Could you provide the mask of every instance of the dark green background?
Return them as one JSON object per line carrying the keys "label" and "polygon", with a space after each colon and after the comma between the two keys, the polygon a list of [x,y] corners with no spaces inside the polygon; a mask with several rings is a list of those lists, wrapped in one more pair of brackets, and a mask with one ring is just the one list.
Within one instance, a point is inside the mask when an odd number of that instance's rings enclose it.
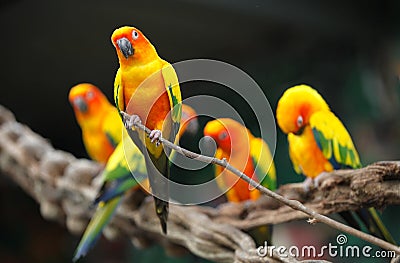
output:
{"label": "dark green background", "polygon": [[[20,121],[29,125],[32,129],[50,140],[55,147],[71,152],[78,157],[87,157],[80,138],[80,134],[67,99],[69,88],[80,82],[91,82],[100,87],[111,99],[114,76],[118,63],[110,39],[113,30],[122,25],[133,25],[142,30],[155,46],[162,57],[171,62],[197,58],[209,58],[228,62],[247,72],[261,86],[273,109],[285,89],[298,83],[307,83],[317,88],[349,130],[364,164],[380,160],[399,159],[400,147],[399,95],[398,76],[400,69],[399,59],[400,5],[399,1],[280,1],[276,0],[260,1],[176,1],[79,1],[75,0],[63,1],[38,0],[34,1],[9,1],[0,3],[0,66],[1,92],[0,103],[11,109]],[[2,176],[0,183],[0,203],[3,210],[0,219],[0,262],[69,262],[78,239],[68,234],[64,228],[41,218],[36,204],[11,182]],[[144,262],[156,253],[127,251],[133,248],[125,242],[113,243],[102,240],[89,256],[86,262],[127,262],[129,257],[132,262]],[[286,137],[278,130],[277,151],[275,157],[279,183],[296,182],[304,179],[294,174],[288,157]],[[400,238],[397,220],[400,212],[398,207],[388,207],[382,215],[398,242]],[[201,91],[189,87],[183,90],[183,95],[208,94],[223,97],[221,90],[209,88]],[[249,118],[245,121],[256,134],[256,122]],[[337,234],[326,227],[318,226],[333,237]],[[307,234],[312,235],[313,228]]]}

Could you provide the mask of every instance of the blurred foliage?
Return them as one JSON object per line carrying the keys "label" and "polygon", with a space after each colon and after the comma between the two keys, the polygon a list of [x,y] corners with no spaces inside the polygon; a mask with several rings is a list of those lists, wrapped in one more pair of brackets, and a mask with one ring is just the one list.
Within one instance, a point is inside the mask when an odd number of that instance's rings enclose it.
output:
{"label": "blurred foliage", "polygon": [[[99,86],[111,100],[114,75],[118,65],[114,50],[109,39],[113,30],[120,25],[135,25],[143,31],[157,48],[161,56],[171,62],[194,58],[210,58],[224,61],[239,67],[255,79],[268,98],[273,109],[284,90],[292,85],[307,83],[319,90],[334,111],[342,120],[352,135],[364,164],[380,160],[400,158],[400,123],[398,119],[400,106],[399,76],[400,72],[399,15],[400,2],[393,0],[360,2],[356,1],[280,1],[274,0],[226,1],[182,1],[93,1],[7,0],[0,5],[0,27],[3,37],[0,45],[2,89],[0,103],[13,110],[18,119],[51,141],[56,147],[70,152],[79,157],[87,157],[80,138],[80,133],[67,100],[68,89],[79,82],[91,82]],[[2,175],[0,198],[3,210],[1,219],[0,258],[2,262],[69,262],[78,239],[69,235],[62,226],[41,219],[37,205],[11,183],[4,181]],[[137,262],[157,262],[162,253],[159,248],[141,252],[132,250],[132,246],[126,242],[111,243],[102,239],[84,262],[126,262],[128,257]],[[183,91],[184,97],[200,94],[210,94],[230,101],[240,112],[248,126],[255,134],[259,133],[257,123],[240,98],[212,85],[203,86],[187,85]],[[302,181],[301,177],[294,174],[287,152],[287,139],[278,129],[275,159],[279,184]],[[400,234],[396,221],[400,214],[399,207],[387,207],[382,217],[399,242]],[[337,236],[336,232],[324,226],[324,231],[309,230],[311,234]],[[210,175],[211,168],[201,174]],[[197,150],[195,143],[191,149]]]}

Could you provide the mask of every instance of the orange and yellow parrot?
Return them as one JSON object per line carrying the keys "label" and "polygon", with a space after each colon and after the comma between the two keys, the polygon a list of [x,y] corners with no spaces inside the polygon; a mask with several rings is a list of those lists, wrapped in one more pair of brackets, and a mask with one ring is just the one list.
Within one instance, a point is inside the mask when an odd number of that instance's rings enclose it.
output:
{"label": "orange and yellow parrot", "polygon": [[[320,94],[312,88],[306,85],[298,85],[285,91],[278,103],[276,114],[278,124],[283,132],[288,135],[289,153],[294,169],[297,173],[302,174],[308,178],[306,181],[308,183],[324,172],[329,172],[335,169],[360,168],[361,164],[358,153],[348,132],[340,120],[336,117]],[[383,224],[374,208],[368,209],[360,209],[357,213],[368,229],[373,234],[390,242],[395,243],[387,229]],[[341,214],[345,220],[354,227],[360,229],[360,227],[351,213],[345,212]]]}
{"label": "orange and yellow parrot", "polygon": [[167,139],[174,142],[178,131],[181,117],[181,94],[177,76],[172,66],[166,61],[159,57],[154,47],[141,31],[133,27],[124,26],[115,30],[112,35],[111,39],[116,51],[120,66],[115,77],[114,90],[115,101],[118,109],[132,115],[130,119],[124,121],[128,131],[132,131],[134,120],[141,120],[145,126],[152,130],[151,134],[147,137],[143,131],[130,132],[134,142],[144,154],[152,193],[154,198],[156,213],[160,220],[163,233],[167,233],[167,227],[169,192],[168,182],[169,174],[169,166],[168,155],[162,145],[159,147],[157,139],[161,138],[161,133]]}
{"label": "orange and yellow parrot", "polygon": [[89,156],[96,161],[105,164],[119,142],[121,141],[123,125],[120,123],[119,114],[116,108],[111,104],[109,102],[106,97],[98,88],[91,84],[87,83],[83,83],[72,87],[69,93],[69,100],[74,110],[77,121],[81,128],[84,145]]}
{"label": "orange and yellow parrot", "polygon": [[[126,133],[109,159],[102,174],[103,184],[94,202],[97,207],[96,211],[89,223],[74,254],[74,262],[86,255],[100,237],[103,230],[109,223],[126,193],[135,190],[140,186],[144,187],[146,192],[148,192],[147,174],[144,156]],[[181,125],[177,138],[180,138],[183,133],[195,134],[198,128],[197,113],[188,105],[182,104],[182,112]],[[121,126],[120,117],[116,116]]]}
{"label": "orange and yellow parrot", "polygon": [[[276,180],[276,172],[270,149],[263,139],[254,137],[248,129],[235,120],[227,118],[222,118],[208,122],[204,128],[203,135],[212,137],[218,146],[215,155],[216,158],[221,159],[225,158],[231,165],[240,170],[245,174],[257,182],[271,190],[275,190],[277,185]],[[218,185],[222,191],[228,189],[225,194],[229,202],[239,202],[249,200],[255,200],[259,198],[261,194],[257,189],[250,187],[246,181],[239,179],[236,175],[220,166],[214,166],[216,179]],[[271,242],[272,226],[257,228],[259,232],[261,229],[267,240]]]}

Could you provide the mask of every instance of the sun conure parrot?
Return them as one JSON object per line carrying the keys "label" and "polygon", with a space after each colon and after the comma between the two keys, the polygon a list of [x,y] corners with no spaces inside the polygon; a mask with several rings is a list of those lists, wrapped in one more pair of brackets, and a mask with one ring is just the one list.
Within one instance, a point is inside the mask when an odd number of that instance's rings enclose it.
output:
{"label": "sun conure parrot", "polygon": [[[161,136],[173,142],[179,129],[181,114],[181,94],[177,76],[172,66],[166,61],[159,57],[154,47],[146,37],[137,28],[125,26],[115,30],[110,38],[116,50],[120,66],[116,74],[114,88],[115,101],[118,109],[132,115],[131,119],[123,121],[138,148],[144,153],[152,193],[154,198],[156,213],[160,220],[163,233],[167,234],[167,227],[169,192],[168,181],[170,168],[168,158],[170,151],[155,143]],[[140,119],[145,126],[153,131],[148,137],[143,131],[133,132],[133,122]]]}
{"label": "sun conure parrot", "polygon": [[[74,262],[86,255],[100,237],[103,230],[108,224],[114,215],[117,208],[123,199],[125,193],[136,190],[140,186],[144,187],[146,192],[148,192],[147,174],[145,162],[143,155],[127,134],[124,133],[123,140],[117,147],[109,159],[102,174],[103,184],[94,202],[97,207],[96,211],[88,225],[74,254]],[[181,126],[178,133],[178,139],[184,133],[195,134],[198,128],[197,113],[189,106],[182,103],[182,111]]]}
{"label": "sun conure parrot", "polygon": [[[276,190],[276,172],[270,149],[264,140],[253,136],[249,130],[237,121],[227,118],[222,118],[208,122],[204,128],[203,132],[205,136],[209,136],[214,139],[217,145],[217,149],[215,155],[216,158],[221,159],[225,158],[233,166],[257,182],[271,190]],[[236,175],[220,166],[215,165],[215,174],[217,183],[221,190],[224,191],[228,201],[233,202],[239,202],[249,200],[257,200],[262,194],[256,189],[251,187],[246,181],[239,179]],[[264,240],[256,240],[261,244],[266,240],[271,242],[272,226],[265,226],[256,229],[259,233],[261,230]]]}
{"label": "sun conure parrot", "polygon": [[[302,174],[308,178],[306,181],[308,183],[324,172],[329,172],[335,169],[360,168],[361,164],[358,153],[348,132],[340,120],[336,117],[320,94],[312,88],[306,85],[298,85],[285,91],[278,103],[276,114],[278,124],[283,132],[288,135],[289,153],[294,169],[297,173]],[[374,208],[363,208],[356,212],[371,234],[385,239],[389,242],[394,243],[393,239],[381,220]],[[354,214],[347,212],[343,212],[339,214],[351,225],[356,228],[360,229],[360,225],[356,221]]]}
{"label": "sun conure parrot", "polygon": [[98,162],[105,164],[119,142],[121,142],[123,126],[120,121],[118,110],[111,104],[109,102],[106,97],[98,88],[91,84],[87,83],[83,83],[72,87],[69,93],[69,100],[74,110],[77,121],[80,126],[82,131],[83,143],[90,158]]}

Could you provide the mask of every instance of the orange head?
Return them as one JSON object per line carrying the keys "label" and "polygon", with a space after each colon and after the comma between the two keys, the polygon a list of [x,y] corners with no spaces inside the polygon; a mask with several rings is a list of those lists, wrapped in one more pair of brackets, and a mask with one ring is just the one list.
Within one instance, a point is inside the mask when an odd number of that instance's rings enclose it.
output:
{"label": "orange head", "polygon": [[100,111],[106,107],[111,106],[104,94],[95,86],[91,84],[87,83],[81,83],[71,88],[69,95],[69,100],[74,110],[77,119],[80,125],[82,125],[84,121],[92,117],[97,115],[103,111]]}
{"label": "orange head", "polygon": [[209,136],[214,139],[218,147],[227,153],[231,152],[233,144],[240,144],[245,140],[249,141],[249,131],[242,125],[238,122],[232,119],[228,118],[222,118],[220,119],[216,119],[212,121],[208,122],[204,128],[203,132],[205,136]]}
{"label": "orange head", "polygon": [[278,102],[276,113],[277,122],[281,129],[285,133],[289,133],[300,134],[309,123],[309,120],[312,114],[318,111],[329,111],[329,107],[325,101],[319,93],[315,90],[309,86],[305,85],[299,85],[290,88],[286,90]]}
{"label": "orange head", "polygon": [[116,50],[121,66],[130,65],[136,65],[145,64],[149,62],[154,60],[158,56],[156,51],[154,47],[141,31],[133,27],[124,26],[115,30],[111,36],[111,40]]}
{"label": "orange head", "polygon": [[182,115],[180,123],[179,137],[184,133],[186,132],[193,135],[197,133],[199,126],[196,111],[191,107],[186,104],[182,104]]}

